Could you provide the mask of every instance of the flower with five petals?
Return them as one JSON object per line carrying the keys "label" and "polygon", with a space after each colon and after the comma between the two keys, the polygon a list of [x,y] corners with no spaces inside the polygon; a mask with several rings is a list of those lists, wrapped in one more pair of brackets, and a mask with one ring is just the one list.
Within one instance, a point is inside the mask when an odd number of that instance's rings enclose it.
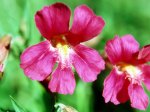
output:
{"label": "flower with five petals", "polygon": [[106,78],[104,82],[103,98],[104,97],[105,98],[105,102],[109,102],[110,101],[115,104],[117,105],[118,104],[123,103],[130,99],[132,107],[144,110],[147,108],[148,104],[148,97],[145,93],[143,87],[143,83],[145,84],[148,90],[150,90],[150,65],[147,64],[148,61],[150,61],[150,45],[143,47],[140,51],[138,42],[134,39],[132,35],[126,35],[121,38],[120,39],[117,35],[114,39],[108,41],[106,44],[105,50],[107,54],[108,58],[113,66],[113,68],[111,72]]}
{"label": "flower with five petals", "polygon": [[[72,26],[69,30],[70,11],[68,7],[64,4],[60,3],[56,3],[50,6],[46,6],[41,10],[36,13],[35,18],[36,25],[42,35],[46,40],[40,43],[35,45],[28,48],[22,53],[21,58],[21,62],[20,66],[24,71],[25,75],[34,80],[42,81],[50,75],[50,81],[48,85],[49,89],[53,92],[57,92],[63,94],[71,94],[74,92],[75,84],[75,80],[74,75],[72,71],[72,67],[73,65],[82,80],[86,82],[90,82],[96,80],[97,76],[104,68],[105,63],[97,51],[93,49],[80,44],[82,42],[87,41],[98,35],[102,30],[104,26],[104,20],[100,17],[95,15],[92,10],[85,5],[78,6],[74,12],[74,17]],[[53,70],[55,62],[57,66],[55,70]]]}

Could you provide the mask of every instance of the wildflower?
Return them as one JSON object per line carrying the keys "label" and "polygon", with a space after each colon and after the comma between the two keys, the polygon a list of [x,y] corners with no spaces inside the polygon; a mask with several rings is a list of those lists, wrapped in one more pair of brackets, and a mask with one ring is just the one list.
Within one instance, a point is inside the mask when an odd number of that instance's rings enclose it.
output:
{"label": "wildflower", "polygon": [[[72,64],[82,80],[86,82],[90,82],[96,80],[97,76],[100,72],[100,71],[104,69],[104,62],[103,60],[96,50],[90,48],[80,44],[80,43],[91,39],[99,34],[103,28],[105,23],[101,17],[95,15],[91,9],[84,5],[82,5],[76,8],[74,14],[73,26],[69,29],[70,10],[67,6],[61,3],[56,3],[52,5],[44,7],[44,8],[36,13],[35,18],[36,25],[40,32],[47,40],[35,45],[30,47],[25,50],[21,56],[21,67],[26,75],[33,80],[43,81],[45,79],[51,74],[49,85],[49,89],[53,92],[57,92],[63,94],[72,94],[74,90],[75,86],[75,80],[74,75],[72,71]],[[58,64],[57,67],[53,72],[53,67],[56,62]]]}
{"label": "wildflower", "polygon": [[145,84],[148,90],[150,90],[150,65],[146,64],[146,62],[150,61],[150,46],[146,46],[139,50],[139,45],[132,35],[126,35],[121,38],[120,39],[117,35],[114,39],[108,41],[105,48],[108,58],[113,65],[113,68],[110,74],[106,78],[104,82],[104,86],[103,95],[104,98],[106,103],[110,101],[115,104],[117,105],[118,104],[123,103],[130,99],[132,107],[144,110],[147,108],[148,104],[148,97],[145,93],[143,87],[143,83]]}
{"label": "wildflower", "polygon": [[3,74],[4,68],[4,61],[6,60],[9,50],[11,39],[11,37],[7,35],[1,38],[0,39],[0,79],[1,77],[2,72]]}

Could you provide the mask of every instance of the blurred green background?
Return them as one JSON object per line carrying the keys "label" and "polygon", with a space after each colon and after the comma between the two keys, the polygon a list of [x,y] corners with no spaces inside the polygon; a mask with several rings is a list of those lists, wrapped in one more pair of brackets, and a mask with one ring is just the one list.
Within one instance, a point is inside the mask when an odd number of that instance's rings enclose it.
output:
{"label": "blurred green background", "polygon": [[[41,41],[42,39],[40,34],[35,26],[34,19],[34,14],[44,6],[49,5],[56,2],[62,2],[66,4],[71,8],[72,12],[77,6],[81,4],[85,4],[92,8],[96,14],[102,16],[106,23],[105,28],[99,36],[99,44],[94,43],[93,47],[97,49],[101,54],[103,51],[103,49],[107,40],[114,37],[114,35],[122,36],[126,34],[132,34],[142,46],[150,43],[150,0],[73,0],[12,0],[0,0],[0,37],[1,37],[9,33],[12,37],[11,49],[7,60],[4,73],[4,77],[0,81],[0,112],[14,112],[14,108],[24,108],[25,112],[50,112],[55,112],[54,105],[57,102],[74,107],[76,109],[80,112],[143,112],[138,110],[130,108],[130,102],[116,106],[111,103],[105,104],[102,96],[103,82],[105,77],[109,74],[108,70],[103,71],[95,82],[91,83],[85,83],[80,80],[77,75],[76,83],[77,82],[75,91],[73,95],[66,95],[52,94],[46,91],[46,90],[39,82],[28,79],[23,73],[19,66],[20,61],[19,59],[20,55],[24,49],[28,47]],[[150,112],[150,107],[144,112]],[[24,112],[21,109],[16,112]],[[15,99],[13,100],[9,97],[11,96]],[[150,92],[146,91],[149,95],[150,97]]]}

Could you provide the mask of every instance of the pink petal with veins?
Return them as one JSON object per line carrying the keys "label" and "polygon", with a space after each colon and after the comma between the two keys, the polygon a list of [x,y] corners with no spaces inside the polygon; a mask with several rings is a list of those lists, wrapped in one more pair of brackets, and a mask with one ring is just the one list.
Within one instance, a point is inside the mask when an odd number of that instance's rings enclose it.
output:
{"label": "pink petal with veins", "polygon": [[75,80],[71,67],[67,68],[66,67],[62,67],[61,63],[60,62],[57,68],[52,74],[52,75],[49,85],[49,89],[53,92],[57,92],[61,94],[73,94],[75,87],[76,83],[75,85]]}
{"label": "pink petal with veins", "polygon": [[73,24],[70,31],[69,35],[67,39],[72,45],[76,45],[80,43],[81,42],[87,41],[98,35],[102,30],[105,24],[104,20],[100,16],[96,16],[92,10],[88,7],[86,5],[83,5],[79,6],[75,9],[74,14]]}
{"label": "pink petal with veins", "polygon": [[143,110],[145,110],[147,108],[149,100],[147,95],[145,93],[143,87],[142,89],[142,85],[134,84],[130,84],[128,90],[129,94],[128,92],[131,102],[131,106],[138,109]]}
{"label": "pink petal with veins", "polygon": [[105,100],[106,103],[110,101],[114,103],[115,105],[120,104],[119,100],[118,100],[117,96],[121,89],[123,88],[125,80],[125,75],[123,74],[118,74],[116,70],[117,69],[113,69],[109,75],[108,75],[104,81],[103,98],[104,96]]}
{"label": "pink petal with veins", "polygon": [[66,34],[69,30],[69,26],[70,14],[71,13],[70,10],[65,4],[61,3],[58,3],[54,4],[50,6],[46,6],[41,10],[36,13],[35,18],[36,25],[40,32],[45,38],[49,40],[54,36]]}
{"label": "pink petal with veins", "polygon": [[105,63],[104,61],[96,50],[90,48],[83,45],[79,45],[81,44],[77,45],[74,49],[75,51],[72,55],[73,65],[75,68],[81,79],[86,82],[90,82],[96,80],[98,75],[105,67]]}
{"label": "pink petal with veins", "polygon": [[139,52],[138,59],[142,59],[146,62],[150,61],[150,45],[146,45],[148,46],[144,46]]}
{"label": "pink petal with veins", "polygon": [[21,67],[24,71],[25,75],[34,80],[38,80],[41,81],[45,79],[48,75],[50,75],[51,72],[56,59],[54,55],[55,53],[54,51],[50,51],[50,46],[51,46],[49,42],[47,41],[45,41],[35,45],[28,48],[22,53],[21,58],[21,63],[20,65]]}
{"label": "pink petal with veins", "polygon": [[110,40],[106,43],[105,50],[108,56],[108,57],[112,64],[117,64],[119,62],[127,62],[127,63],[129,62],[130,64],[133,54],[137,52],[138,52],[139,48],[139,44],[138,43],[134,38],[132,35],[127,35],[123,36],[122,38],[120,38],[117,36],[115,36],[115,38],[111,40]]}

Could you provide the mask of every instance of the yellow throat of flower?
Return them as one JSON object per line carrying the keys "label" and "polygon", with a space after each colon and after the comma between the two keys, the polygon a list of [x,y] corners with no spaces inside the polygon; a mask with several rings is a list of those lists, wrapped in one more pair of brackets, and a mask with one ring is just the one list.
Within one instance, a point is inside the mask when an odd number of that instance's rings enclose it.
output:
{"label": "yellow throat of flower", "polygon": [[59,45],[63,46],[64,45],[68,45],[68,43],[65,37],[66,36],[61,35],[59,36],[54,36],[51,40],[53,47],[57,47],[56,48],[61,46]]}
{"label": "yellow throat of flower", "polygon": [[141,75],[142,72],[141,71],[139,68],[133,65],[129,64],[119,64],[119,71],[127,73],[129,76],[129,77],[133,78],[137,78],[140,74]]}
{"label": "yellow throat of flower", "polygon": [[56,46],[57,50],[58,48],[59,53],[63,55],[64,57],[68,57],[66,56],[69,55],[69,46],[66,44],[64,45],[60,43],[59,42]]}
{"label": "yellow throat of flower", "polygon": [[70,48],[68,43],[65,37],[66,36],[63,36],[59,35],[61,36],[56,36],[52,38],[52,43],[53,47],[57,48],[59,54],[59,58],[64,65],[66,62],[66,60],[70,59],[69,58],[69,54]]}
{"label": "yellow throat of flower", "polygon": [[127,65],[129,66],[125,66],[123,69],[123,71],[127,72],[130,76],[131,78],[135,78],[140,75],[141,75],[141,70],[139,68],[132,65]]}

